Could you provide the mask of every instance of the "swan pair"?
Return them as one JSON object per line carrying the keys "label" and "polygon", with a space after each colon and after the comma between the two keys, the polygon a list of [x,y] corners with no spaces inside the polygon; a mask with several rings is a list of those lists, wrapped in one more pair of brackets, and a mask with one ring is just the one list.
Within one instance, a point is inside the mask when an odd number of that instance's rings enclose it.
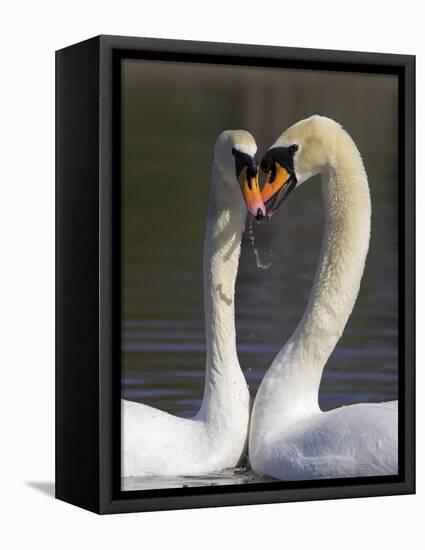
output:
{"label": "swan pair", "polygon": [[[204,395],[199,412],[191,419],[180,418],[142,404],[122,400],[122,476],[206,474],[237,466],[243,458],[248,444],[250,464],[255,471],[282,480],[353,477],[398,474],[397,431],[397,402],[356,404],[322,413],[318,404],[319,387],[324,366],[341,335],[357,298],[369,244],[371,209],[367,178],[361,157],[352,139],[336,122],[322,116],[313,116],[296,124],[284,132],[264,156],[261,165],[268,177],[263,189],[259,188],[255,140],[246,131],[225,131],[219,137],[215,146],[204,248],[204,298],[206,341],[206,373]],[[297,328],[270,366],[259,388],[250,417],[249,392],[237,358],[235,326],[234,296],[241,242],[247,210],[258,219],[272,215],[291,191],[316,174],[321,174],[326,223],[319,262],[306,310]]]}

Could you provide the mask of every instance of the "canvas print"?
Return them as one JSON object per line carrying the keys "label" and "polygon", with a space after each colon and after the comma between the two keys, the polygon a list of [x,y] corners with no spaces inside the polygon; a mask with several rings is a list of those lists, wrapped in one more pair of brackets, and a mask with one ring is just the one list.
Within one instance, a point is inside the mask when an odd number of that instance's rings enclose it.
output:
{"label": "canvas print", "polygon": [[397,207],[398,163],[398,88],[397,75],[129,59],[121,59],[121,487],[125,491],[221,485],[381,477],[398,474],[398,230]]}

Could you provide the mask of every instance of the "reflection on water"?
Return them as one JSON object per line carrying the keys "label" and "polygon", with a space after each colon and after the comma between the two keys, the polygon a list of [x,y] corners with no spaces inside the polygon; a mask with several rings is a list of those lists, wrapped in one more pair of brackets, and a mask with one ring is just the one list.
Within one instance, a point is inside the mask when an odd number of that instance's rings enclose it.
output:
{"label": "reflection on water", "polygon": [[[126,63],[124,72],[123,257],[122,396],[183,416],[196,414],[203,394],[205,350],[202,292],[202,245],[213,144],[220,130],[242,127],[254,134],[261,155],[287,125],[314,112],[328,115],[342,123],[351,134],[362,152],[369,178],[373,207],[371,247],[359,297],[344,334],[325,368],[319,402],[324,410],[353,402],[397,399],[397,242],[396,189],[397,161],[396,80],[389,76],[318,73],[313,71],[241,69],[215,66],[182,66],[133,60]],[[258,269],[247,228],[244,235],[236,291],[237,352],[253,397],[268,366],[300,320],[308,298],[319,253],[323,223],[320,181],[317,177],[295,191],[268,224],[254,222],[255,242],[262,263],[269,264],[272,241],[273,261],[268,270]],[[125,480],[127,488],[252,482],[259,479],[245,469],[204,478]]]}
{"label": "reflection on water", "polygon": [[123,491],[189,487],[202,487],[224,485],[238,485],[254,483],[262,483],[275,480],[266,476],[261,476],[248,468],[229,468],[218,473],[202,476],[161,476],[129,477],[123,478],[122,487]]}

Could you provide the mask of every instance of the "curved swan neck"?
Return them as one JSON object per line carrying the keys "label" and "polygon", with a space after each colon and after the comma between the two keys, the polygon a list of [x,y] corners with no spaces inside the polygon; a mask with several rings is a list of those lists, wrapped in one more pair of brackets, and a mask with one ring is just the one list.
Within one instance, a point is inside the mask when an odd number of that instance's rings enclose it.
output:
{"label": "curved swan neck", "polygon": [[235,313],[234,298],[242,235],[245,227],[246,211],[240,189],[232,181],[228,185],[223,180],[224,176],[213,163],[209,203],[204,244],[203,270],[204,282],[204,299],[206,342],[206,379],[203,408],[222,398],[224,394],[232,389],[234,379],[240,381],[243,376],[239,366],[236,348]]}
{"label": "curved swan neck", "polygon": [[308,303],[304,316],[294,336],[297,346],[304,349],[310,348],[312,363],[321,376],[323,367],[340,337],[351,314],[359,291],[369,245],[371,208],[368,184],[361,157],[352,142],[351,155],[339,153],[337,162],[327,167],[322,175],[322,190],[325,214],[325,226],[320,257]]}
{"label": "curved swan neck", "polygon": [[322,189],[325,214],[325,227],[320,257],[307,307],[301,321],[293,335],[279,353],[269,370],[259,393],[270,400],[271,394],[277,403],[267,407],[269,411],[274,409],[282,417],[281,421],[318,411],[319,387],[323,369],[342,333],[354,306],[359,290],[369,244],[371,207],[367,178],[359,152],[350,137],[342,130],[328,163],[322,171]]}

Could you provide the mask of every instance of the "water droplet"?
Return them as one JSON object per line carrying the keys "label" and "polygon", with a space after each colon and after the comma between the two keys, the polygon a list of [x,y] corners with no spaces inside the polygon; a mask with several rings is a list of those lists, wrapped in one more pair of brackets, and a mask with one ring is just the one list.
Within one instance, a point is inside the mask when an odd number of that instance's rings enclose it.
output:
{"label": "water droplet", "polygon": [[258,249],[255,245],[255,239],[253,225],[253,218],[254,217],[250,216],[249,229],[248,234],[251,245],[252,246],[254,255],[256,260],[256,264],[258,268],[265,270],[270,268],[273,262],[273,258],[272,241],[270,241],[270,248],[269,252],[270,256],[270,261],[266,263],[262,263]]}

